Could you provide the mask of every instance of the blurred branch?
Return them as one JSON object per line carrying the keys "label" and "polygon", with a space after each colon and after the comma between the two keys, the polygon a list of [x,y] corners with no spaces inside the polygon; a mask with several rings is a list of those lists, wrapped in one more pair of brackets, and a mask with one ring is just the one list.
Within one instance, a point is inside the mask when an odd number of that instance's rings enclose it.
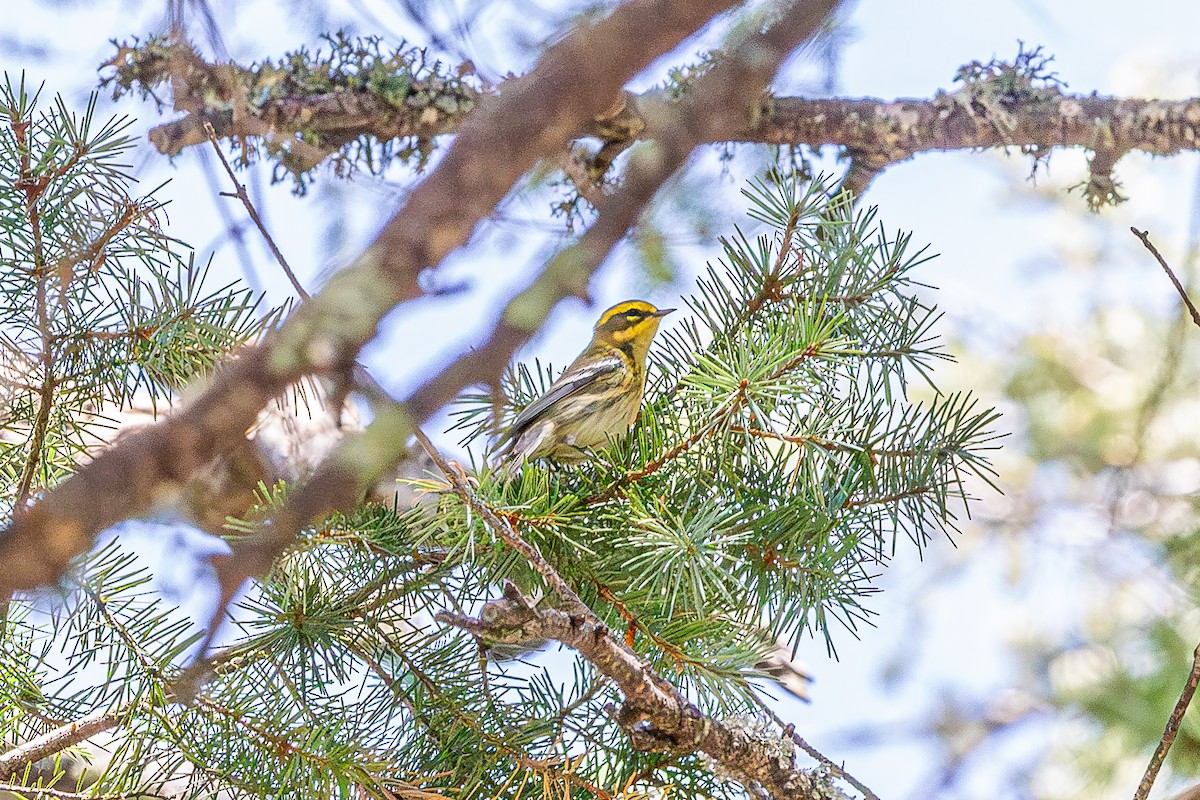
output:
{"label": "blurred branch", "polygon": [[1185,714],[1200,681],[1200,644],[1194,651],[1192,668],[1184,688],[1169,718],[1159,743],[1134,794],[1134,800],[1146,800],[1161,767],[1176,737]]}
{"label": "blurred branch", "polygon": [[1200,327],[1200,313],[1189,297],[1181,282],[1150,240],[1147,231],[1139,231],[1134,227],[1130,227],[1131,232],[1138,237],[1155,258],[1166,273],[1185,304],[1195,324]]}
{"label": "blurred branch", "polygon": [[[475,228],[538,160],[561,151],[573,135],[608,106],[631,77],[730,5],[734,0],[707,0],[681,4],[667,0],[630,0],[598,23],[577,29],[548,49],[530,75],[508,82],[497,97],[479,105],[435,168],[353,264],[332,277],[320,293],[304,303],[257,347],[247,349],[217,372],[207,389],[167,421],[130,434],[20,513],[0,535],[0,596],[51,582],[63,573],[70,559],[86,550],[101,530],[145,511],[164,488],[184,481],[201,466],[236,443],[269,400],[305,374],[339,375],[351,371],[359,349],[374,336],[378,323],[400,303],[422,295],[417,276],[466,243]],[[331,485],[300,493],[310,497],[297,520],[302,526],[316,513],[355,502],[360,471],[380,467],[379,453],[356,453],[365,459],[353,467],[333,464]],[[462,387],[449,385],[424,392],[440,407]],[[537,329],[521,330],[522,339]]]}

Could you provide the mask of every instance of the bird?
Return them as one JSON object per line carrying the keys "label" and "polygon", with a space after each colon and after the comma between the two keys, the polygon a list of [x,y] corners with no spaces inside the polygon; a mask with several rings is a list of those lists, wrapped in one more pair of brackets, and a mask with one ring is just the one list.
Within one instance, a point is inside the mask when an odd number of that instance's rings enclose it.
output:
{"label": "bird", "polygon": [[631,427],[639,413],[646,378],[645,363],[650,346],[663,317],[676,309],[660,309],[643,300],[628,300],[616,304],[603,312],[595,325],[591,342],[554,382],[546,392],[520,411],[496,444],[503,461],[519,466],[527,460],[544,459],[557,463],[574,464],[590,458],[594,449],[606,445],[610,437],[621,435]]}

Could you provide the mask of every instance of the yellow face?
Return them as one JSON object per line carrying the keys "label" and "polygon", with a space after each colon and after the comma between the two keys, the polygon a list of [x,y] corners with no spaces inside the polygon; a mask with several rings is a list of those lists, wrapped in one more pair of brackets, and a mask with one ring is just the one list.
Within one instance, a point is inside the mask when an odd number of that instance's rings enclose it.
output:
{"label": "yellow face", "polygon": [[632,343],[644,352],[656,332],[662,317],[674,311],[674,309],[658,309],[651,304],[640,300],[629,300],[617,304],[605,311],[601,316],[595,327],[596,338],[619,346]]}

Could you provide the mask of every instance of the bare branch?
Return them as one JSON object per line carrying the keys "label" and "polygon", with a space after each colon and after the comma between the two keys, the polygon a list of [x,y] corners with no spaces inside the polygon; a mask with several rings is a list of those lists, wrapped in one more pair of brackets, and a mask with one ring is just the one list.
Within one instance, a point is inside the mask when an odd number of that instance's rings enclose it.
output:
{"label": "bare branch", "polygon": [[93,736],[122,725],[126,715],[109,711],[97,711],[59,727],[16,747],[0,755],[0,778],[20,778],[29,766],[43,759],[61,752]]}
{"label": "bare branch", "polygon": [[1150,240],[1147,231],[1141,231],[1131,226],[1130,231],[1141,240],[1143,244],[1152,254],[1166,273],[1186,306],[1194,323],[1200,327],[1200,313],[1188,295],[1185,289],[1171,268]]}
{"label": "bare branch", "polygon": [[1146,800],[1161,767],[1176,737],[1185,714],[1200,681],[1200,644],[1194,651],[1192,668],[1184,688],[1169,718],[1159,743],[1134,794],[1134,800]]}
{"label": "bare branch", "polygon": [[244,185],[239,182],[233,169],[221,148],[212,125],[205,122],[204,129],[219,159],[235,188],[231,196],[235,197],[242,202],[248,214],[260,232],[289,281],[301,299],[309,299],[310,295],[300,282],[266,228],[251,201],[247,193]]}

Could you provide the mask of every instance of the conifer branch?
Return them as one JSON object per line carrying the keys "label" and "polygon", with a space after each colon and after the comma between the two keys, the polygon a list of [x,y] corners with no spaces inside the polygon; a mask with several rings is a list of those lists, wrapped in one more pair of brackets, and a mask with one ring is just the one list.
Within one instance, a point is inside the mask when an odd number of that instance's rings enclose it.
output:
{"label": "conifer branch", "polygon": [[[317,312],[300,311],[306,324],[244,356],[266,373],[234,372],[260,393],[277,378],[271,359],[284,355],[348,383],[353,375],[377,410],[365,433],[347,438],[307,486],[280,487],[264,499],[260,528],[248,522],[221,570],[222,590],[230,594],[247,575],[268,574],[246,603],[250,658],[178,667],[194,646],[187,631],[140,601],[132,563],[97,553],[83,563],[94,604],[82,603],[66,624],[86,627],[85,659],[103,648],[119,654],[120,673],[93,691],[142,698],[130,711],[130,752],[168,751],[221,782],[257,796],[294,784],[325,796],[346,786],[389,796],[380,774],[484,796],[509,796],[541,781],[544,791],[619,797],[641,782],[674,770],[698,792],[732,776],[753,796],[825,796],[829,770],[797,770],[794,745],[757,718],[716,718],[718,703],[745,704],[746,677],[770,639],[828,632],[832,619],[861,619],[866,574],[886,559],[886,539],[907,531],[919,545],[927,526],[946,526],[945,500],[960,495],[959,469],[979,471],[987,417],[965,401],[936,402],[928,413],[879,388],[930,356],[927,309],[907,294],[906,236],[876,232],[871,211],[844,218],[848,200],[826,201],[828,187],[793,177],[749,191],[754,217],[778,233],[725,242],[725,272],[714,270],[655,362],[684,391],[645,410],[638,433],[612,445],[613,464],[649,465],[718,416],[721,429],[701,434],[687,457],[667,459],[614,502],[590,506],[579,501],[622,474],[603,461],[551,474],[534,464],[503,481],[484,471],[477,482],[440,460],[453,492],[437,486],[437,513],[368,507],[322,522],[328,509],[356,503],[360,487],[402,453],[417,423],[464,385],[488,382],[561,298],[585,293],[589,276],[706,129],[698,115],[758,100],[755,88],[807,24],[803,13],[790,15],[773,45],[753,36],[693,83],[657,147],[630,154],[630,181],[604,198],[597,223],[514,298],[480,349],[463,356],[399,403],[354,370],[354,337],[329,339]],[[579,652],[572,688],[507,674],[470,637],[417,618],[432,606],[445,608],[443,623],[500,627],[487,640],[529,642],[552,629]],[[78,708],[51,682],[58,663],[36,653],[39,642],[62,640],[56,620],[53,633],[33,626],[30,646],[14,635],[5,642],[30,651],[28,679],[47,693],[42,708]],[[195,458],[230,422],[225,402],[243,403],[244,387],[238,396],[207,395],[210,413],[174,430]],[[542,609],[513,584],[540,583],[528,564],[550,585],[565,585],[569,608]],[[625,697],[616,725],[596,724],[600,688]],[[130,759],[109,776],[111,790],[144,780],[144,760]],[[185,473],[166,449],[149,451],[152,480]],[[356,284],[342,292],[341,321],[377,299]],[[630,760],[633,749],[710,757],[671,756],[640,772]],[[843,513],[846,501],[894,497],[895,508]],[[785,444],[830,446],[804,454],[767,440],[775,430]],[[505,599],[478,609],[498,583],[506,583]],[[653,642],[639,656],[630,637],[643,630]],[[838,444],[858,440],[880,445],[878,452]],[[771,630],[758,625],[769,602]],[[574,586],[605,615],[585,607]],[[519,397],[529,371],[518,369]],[[705,698],[686,702],[697,684]],[[233,416],[251,411],[253,396]]]}
{"label": "conifer branch", "polygon": [[933,487],[926,485],[918,485],[902,491],[887,495],[865,497],[857,499],[846,498],[842,507],[846,509],[850,509],[874,505],[889,505],[903,500],[922,496],[933,491]]}
{"label": "conifer branch", "polygon": [[467,506],[478,513],[495,535],[522,555],[546,582],[547,586],[563,600],[571,613],[580,614],[598,621],[595,615],[538,550],[522,538],[513,526],[510,520],[501,518],[492,508],[481,501],[468,484],[463,472],[450,464],[421,430],[417,429],[414,433],[417,439]]}
{"label": "conifer branch", "polygon": [[[749,399],[747,392],[749,381],[743,378],[738,391],[715,412],[711,420],[640,468],[626,474],[586,500],[587,505],[601,503],[611,498],[622,488],[657,473],[665,465],[689,451],[692,447],[726,429],[730,421],[747,406]],[[820,345],[815,344],[808,347],[778,368],[767,379],[777,379],[794,369],[806,360],[820,354]]]}
{"label": "conifer branch", "polygon": [[[39,761],[54,756],[99,734],[125,725],[134,715],[138,705],[130,704],[111,710],[96,711],[74,720],[62,724],[42,735],[14,747],[0,755],[0,780],[21,777],[29,767]],[[216,652],[199,662],[208,674],[238,668],[246,653],[243,647],[229,647]],[[152,660],[148,657],[122,624],[115,624],[110,615],[109,623],[140,661],[147,672],[156,671]],[[181,698],[179,680],[167,687],[163,695],[167,702],[178,702]],[[189,692],[187,696],[194,696],[194,692]]]}
{"label": "conifer branch", "polygon": [[[501,367],[544,322],[560,300],[572,294],[584,295],[589,279],[637,219],[662,184],[684,163],[711,127],[725,124],[712,109],[737,109],[756,97],[789,53],[815,31],[838,0],[821,0],[795,8],[765,32],[747,38],[731,56],[699,80],[652,151],[632,160],[626,182],[598,208],[598,218],[578,242],[553,257],[532,284],[512,299],[484,344],[450,363],[398,405],[387,404],[364,432],[350,437],[339,447],[269,527],[236,544],[232,557],[220,560],[218,570],[224,606],[247,578],[264,572],[274,558],[293,542],[297,533],[313,519],[356,502],[364,488],[406,455],[405,443],[418,426],[472,384],[498,385]],[[409,242],[424,249],[428,238],[422,235],[419,244]],[[318,308],[320,299],[304,308]],[[388,238],[387,230],[376,243]]]}
{"label": "conifer branch", "polygon": [[25,215],[30,227],[33,266],[32,275],[35,282],[34,306],[35,322],[41,341],[39,356],[41,385],[38,394],[38,409],[30,432],[27,456],[15,489],[14,509],[22,512],[34,489],[36,476],[42,464],[45,440],[55,399],[55,386],[56,362],[52,346],[53,334],[50,325],[47,290],[47,262],[39,201],[49,181],[36,178],[31,167],[31,145],[27,137],[31,125],[28,121],[9,118],[9,122],[19,154],[19,173],[16,188],[22,193]]}

